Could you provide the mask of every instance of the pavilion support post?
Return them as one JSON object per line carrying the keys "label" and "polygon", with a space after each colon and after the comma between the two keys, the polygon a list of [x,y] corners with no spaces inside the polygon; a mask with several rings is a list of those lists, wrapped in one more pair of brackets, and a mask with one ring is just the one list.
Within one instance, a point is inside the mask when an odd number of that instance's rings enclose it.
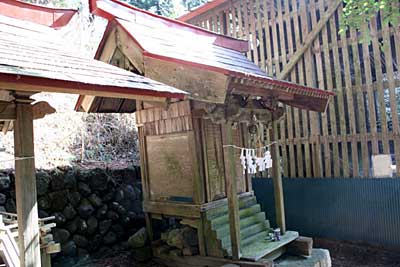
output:
{"label": "pavilion support post", "polygon": [[37,203],[35,168],[34,153],[33,124],[33,117],[32,106],[26,102],[17,102],[16,107],[16,118],[14,126],[14,135],[15,165],[15,182],[18,222],[18,234],[21,266],[26,267],[41,267],[41,260],[39,238],[38,212]]}
{"label": "pavilion support post", "polygon": [[[234,148],[229,146],[224,148],[225,162],[225,173],[227,196],[228,200],[229,220],[232,256],[233,260],[239,260],[241,256],[240,253],[240,228],[239,207],[237,191],[237,180],[234,152]],[[224,145],[229,145],[233,144],[232,130],[232,126],[229,122],[222,126],[223,136],[223,141]]]}
{"label": "pavilion support post", "polygon": [[[275,201],[276,223],[280,228],[283,235],[286,231],[285,215],[284,202],[284,198],[282,180],[282,176],[280,164],[279,148],[279,144],[277,143],[271,146],[271,154],[273,162],[272,171],[273,176],[274,196]],[[272,121],[271,137],[271,141],[278,142],[278,121]]]}

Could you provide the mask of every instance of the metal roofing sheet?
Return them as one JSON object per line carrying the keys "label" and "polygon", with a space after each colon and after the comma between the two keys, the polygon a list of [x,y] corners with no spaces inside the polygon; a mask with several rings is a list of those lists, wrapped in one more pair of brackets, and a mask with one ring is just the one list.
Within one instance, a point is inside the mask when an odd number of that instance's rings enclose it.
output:
{"label": "metal roofing sheet", "polygon": [[135,74],[99,61],[84,57],[75,51],[68,49],[68,43],[59,37],[56,30],[36,24],[14,19],[0,15],[0,73],[43,78],[94,85],[115,87],[119,87],[127,89],[138,89],[143,90],[143,94],[151,95],[151,92],[161,93],[182,95],[187,93],[183,91],[150,79]]}
{"label": "metal roofing sheet", "polygon": [[267,77],[265,73],[260,70],[254,63],[250,61],[240,52],[222,47],[213,44],[214,38],[207,36],[196,35],[190,32],[168,27],[160,21],[136,19],[128,21],[121,19],[116,20],[123,28],[129,32],[132,36],[144,50],[152,54],[205,65],[237,72],[257,74],[258,75]]}
{"label": "metal roofing sheet", "polygon": [[97,7],[113,15],[116,20],[136,41],[146,52],[156,55],[214,67],[236,72],[257,74],[261,76],[268,77],[255,64],[247,59],[241,52],[218,45],[216,41],[221,36],[214,34],[200,34],[192,29],[181,25],[176,21],[171,22],[162,18],[152,16],[148,14],[112,1],[97,1]]}

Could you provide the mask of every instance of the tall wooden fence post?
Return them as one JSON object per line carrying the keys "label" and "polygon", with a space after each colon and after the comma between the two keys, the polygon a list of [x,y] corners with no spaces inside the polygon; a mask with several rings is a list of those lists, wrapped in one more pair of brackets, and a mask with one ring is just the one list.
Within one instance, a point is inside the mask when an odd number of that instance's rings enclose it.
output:
{"label": "tall wooden fence post", "polygon": [[[237,187],[236,162],[234,156],[234,148],[230,146],[224,147],[225,165],[225,173],[227,196],[228,200],[229,220],[230,233],[232,252],[232,258],[235,260],[239,260],[241,255],[240,254],[240,226],[239,207],[237,191]],[[228,124],[222,125],[223,145],[233,145],[232,126],[230,122],[226,122]]]}
{"label": "tall wooden fence post", "polygon": [[[280,227],[282,235],[286,232],[285,213],[284,204],[284,200],[282,180],[282,176],[280,164],[279,148],[279,144],[277,143],[271,146],[271,154],[273,162],[273,177],[272,175],[274,190],[275,205],[276,217],[276,224]],[[279,122],[273,121],[272,125],[271,134],[271,141],[278,141],[278,127]]]}
{"label": "tall wooden fence post", "polygon": [[35,168],[34,153],[33,124],[33,117],[32,106],[28,103],[16,103],[16,118],[14,128],[15,171],[15,184],[18,221],[18,234],[21,266],[28,267],[41,267],[41,260],[39,238],[38,212],[37,203]]}

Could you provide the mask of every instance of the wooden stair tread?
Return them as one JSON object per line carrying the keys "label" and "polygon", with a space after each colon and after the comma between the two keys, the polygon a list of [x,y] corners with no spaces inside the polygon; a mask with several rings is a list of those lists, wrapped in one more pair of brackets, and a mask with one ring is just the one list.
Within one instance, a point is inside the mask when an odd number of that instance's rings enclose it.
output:
{"label": "wooden stair tread", "polygon": [[295,240],[299,236],[298,232],[292,231],[287,231],[285,234],[281,236],[281,240],[279,241],[258,240],[247,245],[241,248],[241,254],[242,252],[241,259],[253,261],[257,261],[269,254],[282,247]]}

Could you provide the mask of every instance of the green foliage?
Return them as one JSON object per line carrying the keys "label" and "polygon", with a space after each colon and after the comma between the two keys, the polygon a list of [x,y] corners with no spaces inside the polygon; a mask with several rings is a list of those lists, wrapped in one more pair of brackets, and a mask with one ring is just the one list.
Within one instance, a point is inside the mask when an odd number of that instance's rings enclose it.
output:
{"label": "green foliage", "polygon": [[182,5],[184,5],[186,9],[186,10],[190,11],[203,4],[207,2],[207,0],[182,0]]}
{"label": "green foliage", "polygon": [[128,0],[129,4],[133,5],[139,8],[161,15],[169,17],[173,14],[174,14],[174,6],[172,0]]}
{"label": "green foliage", "polygon": [[130,4],[142,9],[161,15],[169,17],[174,17],[178,16],[185,10],[189,11],[207,2],[207,0],[180,0],[177,6],[175,5],[177,2],[173,0],[125,0]]}
{"label": "green foliage", "polygon": [[28,2],[34,4],[36,4],[46,6],[62,7],[64,8],[68,7],[67,2],[66,0],[24,0],[22,1]]}
{"label": "green foliage", "polygon": [[393,25],[397,25],[399,23],[400,13],[399,4],[399,0],[344,0],[343,16],[342,17],[339,33],[344,34],[349,28],[353,28],[362,33],[364,40],[369,38],[368,29],[366,26],[377,14],[379,11],[385,24],[390,23]]}

